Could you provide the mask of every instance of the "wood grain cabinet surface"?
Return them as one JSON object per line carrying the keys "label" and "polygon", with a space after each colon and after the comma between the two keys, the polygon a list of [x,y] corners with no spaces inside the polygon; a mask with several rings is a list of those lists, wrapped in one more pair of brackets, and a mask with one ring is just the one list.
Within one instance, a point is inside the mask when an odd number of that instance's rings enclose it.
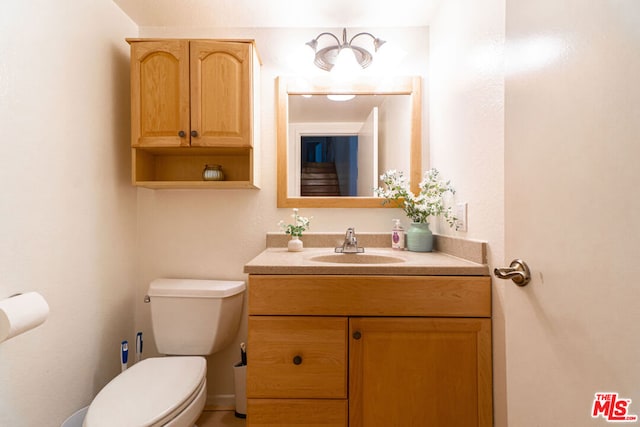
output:
{"label": "wood grain cabinet surface", "polygon": [[[257,145],[259,62],[254,44],[249,41],[160,39],[128,39],[131,46],[132,178],[134,184],[154,188],[257,188],[256,154]],[[225,176],[225,181],[203,181],[202,172],[206,164],[220,164]]]}
{"label": "wood grain cabinet surface", "polygon": [[248,393],[254,397],[275,398],[334,398],[347,399],[347,319],[343,317],[312,317],[252,316],[249,321],[252,334],[253,355],[251,373],[263,381],[249,383]]}
{"label": "wood grain cabinet surface", "polygon": [[[348,426],[352,427],[425,426],[492,426],[491,290],[489,277],[369,276],[249,275],[249,322],[247,386],[248,405],[247,426],[254,427]],[[390,315],[385,314],[380,302],[387,297]],[[399,303],[404,297],[406,301],[404,313]],[[433,300],[440,301],[440,308],[434,305]]]}

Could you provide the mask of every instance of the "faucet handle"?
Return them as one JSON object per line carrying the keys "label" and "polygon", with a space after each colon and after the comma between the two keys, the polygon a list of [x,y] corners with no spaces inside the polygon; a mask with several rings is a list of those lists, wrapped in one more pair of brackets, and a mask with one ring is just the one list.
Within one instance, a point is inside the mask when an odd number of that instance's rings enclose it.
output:
{"label": "faucet handle", "polygon": [[353,227],[349,227],[346,232],[345,239],[345,244],[354,245],[356,245],[357,241],[357,239],[355,235],[355,228]]}

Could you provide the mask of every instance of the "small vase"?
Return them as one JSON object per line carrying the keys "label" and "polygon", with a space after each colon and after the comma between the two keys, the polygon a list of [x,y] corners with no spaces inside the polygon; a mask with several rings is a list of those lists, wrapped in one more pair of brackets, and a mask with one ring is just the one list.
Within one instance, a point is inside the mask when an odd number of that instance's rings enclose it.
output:
{"label": "small vase", "polygon": [[288,243],[288,251],[293,252],[299,252],[303,250],[303,244],[302,240],[300,240],[299,236],[292,236]]}
{"label": "small vase", "polygon": [[414,252],[431,252],[433,248],[433,236],[428,223],[412,223],[408,230],[405,233],[407,249]]}

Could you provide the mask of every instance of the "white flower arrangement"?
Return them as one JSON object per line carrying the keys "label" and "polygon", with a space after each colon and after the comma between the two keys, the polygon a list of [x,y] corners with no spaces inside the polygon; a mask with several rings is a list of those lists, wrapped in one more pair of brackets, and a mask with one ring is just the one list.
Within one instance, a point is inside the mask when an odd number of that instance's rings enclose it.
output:
{"label": "white flower arrangement", "polygon": [[439,172],[435,169],[430,169],[425,172],[422,180],[419,185],[420,192],[415,196],[410,189],[409,182],[402,171],[390,170],[384,173],[380,178],[384,185],[383,189],[379,187],[374,190],[375,195],[385,198],[382,204],[392,203],[403,209],[408,217],[415,223],[427,223],[430,216],[436,217],[442,216],[450,226],[454,227],[457,219],[452,212],[452,207],[445,207],[445,193],[456,194],[449,181],[439,180]]}
{"label": "white flower arrangement", "polygon": [[314,217],[309,217],[309,218],[301,216],[298,213],[299,209],[294,207],[292,216],[294,220],[292,224],[286,224],[282,219],[278,224],[281,229],[288,235],[300,237],[304,231],[310,229],[310,220]]}

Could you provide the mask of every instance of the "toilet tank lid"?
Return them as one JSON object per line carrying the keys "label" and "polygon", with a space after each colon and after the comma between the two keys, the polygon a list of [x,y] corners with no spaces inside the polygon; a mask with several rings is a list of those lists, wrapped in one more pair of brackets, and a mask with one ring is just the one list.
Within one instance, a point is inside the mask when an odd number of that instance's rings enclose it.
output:
{"label": "toilet tank lid", "polygon": [[152,281],[149,286],[148,295],[151,297],[177,297],[222,298],[232,296],[245,291],[246,285],[244,281],[209,280],[197,279],[178,279],[160,278]]}

